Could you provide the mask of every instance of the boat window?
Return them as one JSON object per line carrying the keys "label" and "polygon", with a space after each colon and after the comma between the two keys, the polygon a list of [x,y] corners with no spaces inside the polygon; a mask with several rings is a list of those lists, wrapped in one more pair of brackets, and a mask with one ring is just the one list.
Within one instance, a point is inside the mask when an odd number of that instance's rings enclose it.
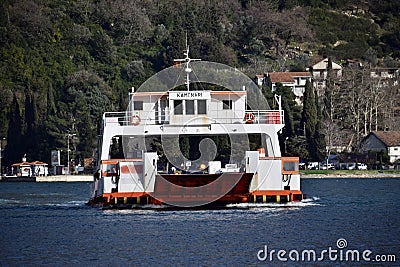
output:
{"label": "boat window", "polygon": [[206,114],[206,100],[197,100],[197,114]]}
{"label": "boat window", "polygon": [[232,109],[232,100],[224,100],[222,101],[223,103],[223,109]]}
{"label": "boat window", "polygon": [[186,107],[186,114],[189,115],[193,115],[194,113],[194,100],[186,100],[185,105],[186,103],[185,109]]}
{"label": "boat window", "polygon": [[104,176],[116,175],[117,173],[117,169],[116,171],[117,165],[118,164],[104,164],[103,167],[103,176]]}
{"label": "boat window", "polygon": [[177,115],[182,115],[183,113],[182,100],[174,100],[174,114]]}
{"label": "boat window", "polygon": [[143,110],[143,101],[133,101],[134,109],[135,110]]}
{"label": "boat window", "polygon": [[297,171],[299,170],[298,166],[298,162],[292,161],[284,161],[283,168],[284,171]]}

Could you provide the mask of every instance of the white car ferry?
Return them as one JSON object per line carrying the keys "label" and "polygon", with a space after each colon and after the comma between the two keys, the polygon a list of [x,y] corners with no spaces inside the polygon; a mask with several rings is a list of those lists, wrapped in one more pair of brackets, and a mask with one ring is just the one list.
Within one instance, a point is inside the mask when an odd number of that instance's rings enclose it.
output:
{"label": "white car ferry", "polygon": [[[248,86],[234,82],[233,89],[211,90],[198,85],[194,90],[195,83],[189,81],[190,74],[196,78],[196,66],[189,57],[189,46],[183,59],[176,60],[179,68],[169,68],[176,73],[183,73],[186,78],[183,83],[186,87],[170,88],[159,90],[153,87],[162,87],[162,82],[151,83],[146,89],[129,92],[130,102],[127,112],[107,112],[103,114],[101,135],[99,136],[97,170],[95,175],[89,205],[106,208],[130,208],[159,205],[188,208],[193,207],[223,206],[229,204],[301,201],[304,197],[300,189],[299,159],[295,157],[282,157],[277,134],[284,126],[284,114],[277,95],[278,109],[251,109],[250,99],[258,101],[262,96],[257,86]],[[175,78],[167,73],[166,77],[173,83]],[[203,65],[203,70],[209,70],[208,65]],[[219,69],[218,73],[227,73]]]}

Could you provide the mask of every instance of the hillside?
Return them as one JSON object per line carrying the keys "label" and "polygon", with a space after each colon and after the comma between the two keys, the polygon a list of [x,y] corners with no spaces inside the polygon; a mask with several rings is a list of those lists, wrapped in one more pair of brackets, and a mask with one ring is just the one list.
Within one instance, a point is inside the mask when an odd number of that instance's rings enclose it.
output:
{"label": "hillside", "polygon": [[[77,133],[71,144],[75,162],[94,156],[101,115],[106,110],[126,110],[128,89],[133,86],[137,87],[150,76],[163,68],[171,66],[174,58],[180,57],[185,44],[185,34],[188,33],[192,57],[226,64],[239,68],[251,77],[264,71],[303,70],[316,60],[325,57],[330,57],[339,62],[349,59],[359,59],[375,65],[399,67],[400,49],[400,3],[396,1],[299,1],[258,1],[242,0],[204,1],[154,0],[133,1],[115,0],[111,1],[63,0],[3,0],[0,4],[0,123],[0,137],[5,137],[3,160],[3,166],[19,161],[25,153],[29,160],[49,161],[51,149],[67,150],[67,133]],[[61,161],[66,162],[66,152]]]}

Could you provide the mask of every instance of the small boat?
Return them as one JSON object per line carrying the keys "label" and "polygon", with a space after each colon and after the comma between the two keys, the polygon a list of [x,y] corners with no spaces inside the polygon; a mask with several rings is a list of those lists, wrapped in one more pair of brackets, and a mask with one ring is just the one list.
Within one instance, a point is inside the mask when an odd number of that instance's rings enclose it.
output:
{"label": "small boat", "polygon": [[[304,196],[300,189],[299,157],[281,157],[278,134],[284,126],[284,113],[280,104],[280,96],[274,96],[279,108],[272,110],[268,108],[259,89],[248,77],[234,69],[217,63],[206,62],[189,58],[189,47],[187,46],[184,59],[176,59],[174,66],[159,73],[148,80],[137,91],[133,88],[129,95],[129,106],[126,112],[107,112],[103,114],[101,131],[98,142],[98,155],[95,175],[88,204],[97,207],[105,208],[168,207],[188,208],[225,206],[229,204],[244,203],[287,202],[303,200]],[[207,86],[210,82],[219,86]]]}

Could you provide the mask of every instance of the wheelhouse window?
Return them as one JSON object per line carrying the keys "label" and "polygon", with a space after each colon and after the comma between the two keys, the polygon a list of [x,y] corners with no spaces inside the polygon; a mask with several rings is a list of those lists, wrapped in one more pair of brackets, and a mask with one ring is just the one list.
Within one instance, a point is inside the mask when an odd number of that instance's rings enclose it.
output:
{"label": "wheelhouse window", "polygon": [[182,100],[174,100],[174,114],[177,115],[182,115],[183,113],[183,111]]}
{"label": "wheelhouse window", "polygon": [[134,110],[143,110],[143,101],[133,101]]}
{"label": "wheelhouse window", "polygon": [[186,100],[185,105],[186,103],[185,109],[186,107],[186,115],[191,115],[195,114],[194,104],[194,100]]}
{"label": "wheelhouse window", "polygon": [[232,109],[232,100],[225,100],[221,101],[223,102],[223,109],[227,110],[230,109],[228,110]]}
{"label": "wheelhouse window", "polygon": [[102,166],[103,176],[112,176],[117,174],[117,164],[105,164]]}
{"label": "wheelhouse window", "polygon": [[206,114],[206,100],[197,100],[197,114]]}

